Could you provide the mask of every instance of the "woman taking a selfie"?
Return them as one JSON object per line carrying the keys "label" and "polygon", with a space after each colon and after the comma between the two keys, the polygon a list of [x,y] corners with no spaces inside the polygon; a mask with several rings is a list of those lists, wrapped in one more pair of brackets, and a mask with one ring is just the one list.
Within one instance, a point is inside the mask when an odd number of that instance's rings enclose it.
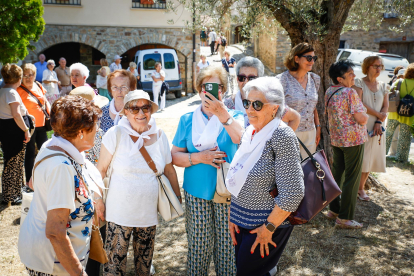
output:
{"label": "woman taking a selfie", "polygon": [[[236,275],[236,271],[234,255],[234,249],[228,229],[228,205],[224,203],[216,203],[212,200],[215,193],[217,180],[218,164],[226,162],[230,163],[236,151],[243,131],[244,117],[240,111],[228,110],[222,102],[223,93],[227,90],[227,73],[222,67],[210,66],[201,71],[196,80],[196,88],[202,101],[201,105],[193,112],[182,115],[173,143],[172,153],[174,165],[185,168],[183,187],[185,191],[186,214],[186,228],[188,243],[187,268],[187,275],[207,275],[210,262],[213,256],[216,274],[229,276]],[[205,219],[198,219],[201,215]]]}

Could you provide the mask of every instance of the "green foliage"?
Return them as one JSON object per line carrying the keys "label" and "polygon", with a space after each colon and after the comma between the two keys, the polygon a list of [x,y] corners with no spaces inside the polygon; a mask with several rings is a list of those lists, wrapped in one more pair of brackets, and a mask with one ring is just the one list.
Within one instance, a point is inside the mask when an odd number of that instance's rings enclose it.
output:
{"label": "green foliage", "polygon": [[30,41],[37,41],[43,32],[45,23],[42,17],[43,11],[42,0],[0,0],[0,63],[11,63],[16,62],[29,54],[28,49],[34,50],[34,46],[30,45]]}

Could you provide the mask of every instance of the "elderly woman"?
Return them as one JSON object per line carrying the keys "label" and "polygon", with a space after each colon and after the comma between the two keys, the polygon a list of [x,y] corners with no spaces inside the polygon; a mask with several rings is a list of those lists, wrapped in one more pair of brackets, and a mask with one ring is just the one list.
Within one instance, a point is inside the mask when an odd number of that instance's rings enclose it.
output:
{"label": "elderly woman", "polygon": [[364,149],[361,180],[359,186],[358,197],[359,199],[365,201],[369,201],[369,197],[365,192],[364,187],[370,172],[386,172],[386,168],[385,133],[383,133],[383,123],[385,124],[389,105],[387,84],[377,80],[382,70],[384,70],[383,60],[378,56],[371,56],[364,59],[362,65],[362,72],[367,76],[361,79],[355,79],[355,85],[353,87],[358,93],[366,109],[367,109],[368,119],[366,126],[368,133],[368,139],[365,144]]}
{"label": "elderly woman", "polygon": [[332,64],[329,70],[329,75],[335,85],[328,88],[325,95],[325,104],[328,114],[329,127],[333,156],[332,173],[343,193],[330,203],[330,210],[326,215],[328,219],[336,220],[336,227],[354,229],[362,228],[363,225],[353,220],[354,216],[359,184],[360,184],[364,150],[364,144],[367,140],[367,132],[366,125],[368,121],[368,116],[366,113],[366,109],[357,93],[352,87],[355,83],[355,76],[352,62],[346,60],[342,60]]}
{"label": "elderly woman", "polygon": [[98,185],[103,184],[98,171],[91,163],[84,159],[82,152],[93,146],[101,110],[90,101],[80,97],[67,96],[57,99],[52,106],[51,115],[51,123],[54,133],[51,140],[45,143],[36,158],[33,180],[34,195],[30,210],[20,229],[18,248],[21,261],[26,267],[30,275],[78,275],[87,276],[84,270],[89,254],[93,217],[95,210],[95,202],[100,196]]}
{"label": "elderly woman", "polygon": [[[299,112],[301,117],[299,126],[295,133],[301,140],[311,153],[315,152],[320,140],[321,129],[318,114],[316,108],[318,100],[318,92],[320,85],[320,77],[311,72],[313,65],[317,59],[314,52],[313,46],[305,42],[297,45],[291,49],[290,53],[286,56],[284,64],[288,69],[284,72],[276,76],[282,83],[285,95],[286,105]],[[301,151],[301,155],[304,159],[307,155],[304,149],[300,146]]]}
{"label": "elderly woman", "polygon": [[389,85],[392,85],[399,77],[399,71],[402,69],[404,69],[404,66],[403,66],[399,65],[401,66],[396,66],[393,73],[394,74],[392,78],[389,83]]}
{"label": "elderly woman", "polygon": [[156,62],[154,66],[155,70],[152,75],[153,82],[152,86],[153,96],[154,101],[158,106],[158,100],[159,96],[161,97],[161,101],[160,108],[161,111],[164,110],[165,106],[166,97],[166,93],[163,94],[165,95],[160,96],[161,88],[163,81],[164,83],[165,77],[165,73],[162,69],[162,67],[161,63],[157,62]]}
{"label": "elderly woman", "polygon": [[[300,164],[299,143],[293,130],[281,121],[281,114],[283,114],[284,100],[283,88],[279,80],[272,77],[264,77],[249,82],[244,88],[246,98],[243,103],[252,124],[247,128],[242,138],[241,145],[233,159],[226,180],[226,185],[232,196],[229,219],[229,229],[235,247],[237,275],[265,275],[277,265],[294,227],[286,220],[290,213],[296,211],[304,195],[304,185],[302,168]],[[277,182],[278,195],[274,199],[268,192],[275,188]]]}
{"label": "elderly woman", "polygon": [[105,133],[112,127],[118,123],[122,117],[121,111],[124,106],[124,99],[128,92],[135,90],[136,84],[136,79],[134,75],[129,71],[121,69],[113,72],[108,75],[107,84],[108,90],[110,95],[112,99],[109,104],[102,107],[103,115],[101,121],[101,128]]}
{"label": "elderly woman", "polygon": [[208,61],[206,60],[206,56],[203,54],[201,54],[200,57],[200,61],[197,65],[197,74],[199,74],[201,70],[209,66],[210,65]]}
{"label": "elderly woman", "polygon": [[[21,86],[16,89],[22,100],[30,115],[34,116],[35,120],[35,128],[30,141],[26,146],[25,169],[26,184],[27,186],[32,174],[32,170],[34,165],[36,146],[39,150],[48,139],[45,126],[46,118],[45,112],[50,115],[50,105],[45,96],[47,92],[45,88],[39,83],[35,82],[36,68],[32,63],[27,63],[22,66],[23,72],[23,80]],[[42,104],[42,107],[38,104]]]}
{"label": "elderly woman", "polygon": [[110,73],[110,70],[108,66],[108,62],[106,59],[102,58],[100,61],[100,63],[102,67],[96,72],[98,73],[96,82],[96,86],[98,89],[99,96],[100,95],[105,97],[109,99],[109,100],[113,100],[112,99],[108,92],[107,85],[107,77]]}
{"label": "elderly woman", "polygon": [[[233,247],[227,225],[228,204],[224,203],[217,203],[212,200],[216,189],[218,164],[226,162],[231,163],[242,134],[243,115],[240,111],[228,110],[222,102],[223,93],[227,90],[227,74],[223,68],[212,65],[202,70],[196,79],[196,88],[203,103],[194,111],[183,115],[180,120],[176,134],[174,138],[172,152],[174,165],[185,168],[183,188],[185,192],[186,216],[186,228],[188,243],[187,266],[187,275],[207,275],[212,256],[214,256],[216,275],[232,275],[236,273]],[[205,83],[215,83],[219,85],[218,99],[206,91]]]}
{"label": "elderly woman", "polygon": [[[246,109],[244,109],[242,101],[246,98],[245,94],[243,91],[244,86],[250,81],[259,77],[263,77],[264,73],[264,66],[262,62],[258,59],[253,57],[248,56],[241,59],[237,64],[236,68],[238,87],[239,89],[236,94],[234,94],[224,100],[224,104],[230,109],[235,109],[244,113],[245,127],[249,126],[249,119],[247,115]],[[282,120],[286,123],[295,131],[299,124],[300,120],[300,116],[298,112],[285,106],[284,114],[282,114]]]}
{"label": "elderly woman", "polygon": [[[408,160],[410,150],[411,136],[410,127],[412,127],[414,122],[414,116],[408,117],[401,116],[396,112],[390,112],[388,116],[388,125],[386,133],[386,152],[388,152],[391,144],[392,138],[394,134],[395,129],[399,126],[400,130],[397,147],[397,151],[395,156],[395,160],[401,162],[407,162]],[[399,82],[401,81],[400,94],[401,99],[408,95],[414,96],[414,63],[410,63],[404,74],[404,79],[394,82],[392,89],[397,87]]]}
{"label": "elderly woman", "polygon": [[87,82],[86,84],[86,80],[89,76],[89,69],[84,65],[80,63],[75,63],[70,66],[70,70],[71,80],[72,84],[76,87],[85,86],[90,86]]}
{"label": "elderly woman", "polygon": [[137,68],[137,64],[134,62],[130,62],[129,65],[130,66],[126,69],[129,70],[137,79],[137,83],[140,79],[140,76],[139,76]]}
{"label": "elderly woman", "polygon": [[221,60],[223,68],[227,71],[228,79],[228,81],[230,85],[231,93],[230,92],[231,96],[234,92],[234,75],[229,71],[234,69],[237,64],[236,61],[232,56],[231,58],[231,54],[229,50],[225,50],[224,53],[224,58]]}
{"label": "elderly woman", "polygon": [[27,110],[21,98],[16,90],[21,84],[23,71],[19,66],[6,63],[1,70],[1,74],[4,79],[5,85],[0,90],[0,139],[1,147],[3,152],[4,164],[2,175],[1,174],[2,186],[3,204],[21,204],[22,194],[21,190],[23,185],[23,168],[25,155],[26,145],[30,140],[31,136],[30,131],[30,124]]}
{"label": "elderly woman", "polygon": [[151,119],[151,115],[158,110],[158,106],[150,100],[149,94],[141,90],[134,90],[126,95],[122,112],[124,116],[120,121],[118,125],[112,128],[105,134],[97,167],[101,173],[102,177],[106,176],[109,165],[112,161],[112,169],[105,207],[100,200],[97,207],[98,214],[106,213],[107,229],[105,246],[109,261],[104,267],[104,275],[125,275],[128,249],[131,234],[133,234],[134,261],[135,275],[150,275],[151,264],[154,248],[156,226],[158,222],[157,210],[158,192],[158,183],[155,175],[140,152],[140,148],[144,146],[150,155],[158,170],[164,173],[169,180],[177,197],[181,199],[176,172],[173,164],[168,139],[164,132],[156,126],[155,121]]}
{"label": "elderly woman", "polygon": [[54,59],[53,61],[52,59],[47,61],[47,70],[43,70],[43,77],[42,82],[46,90],[47,90],[46,97],[50,104],[54,104],[53,103],[57,98],[59,98],[59,92],[58,85],[60,85],[60,81],[58,79],[55,71],[53,71],[55,64]]}

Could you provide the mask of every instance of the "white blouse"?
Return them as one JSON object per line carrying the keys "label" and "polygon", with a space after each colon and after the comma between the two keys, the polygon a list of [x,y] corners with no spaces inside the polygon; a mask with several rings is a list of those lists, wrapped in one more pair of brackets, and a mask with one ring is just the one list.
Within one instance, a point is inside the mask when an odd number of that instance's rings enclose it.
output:
{"label": "white blouse", "polygon": [[[120,141],[112,163],[113,169],[106,204],[106,220],[122,226],[133,227],[146,227],[153,226],[158,224],[157,206],[158,198],[158,182],[154,173],[148,165],[140,153],[132,157],[129,156],[131,149],[134,145],[132,140],[126,131],[122,130]],[[166,164],[172,163],[172,158],[168,138],[161,129],[157,141],[153,144],[145,147],[156,165],[158,171],[163,172]],[[111,127],[104,136],[102,142],[106,149],[113,155],[116,145],[116,127]]]}
{"label": "white blouse", "polygon": [[[57,83],[53,82],[47,84],[43,83],[42,83],[45,88],[46,88],[47,92],[47,94],[52,95],[54,95],[59,94],[58,85]],[[42,80],[45,81],[58,81],[58,79],[56,73],[57,72],[51,71],[48,69],[47,69],[43,71],[43,76]]]}

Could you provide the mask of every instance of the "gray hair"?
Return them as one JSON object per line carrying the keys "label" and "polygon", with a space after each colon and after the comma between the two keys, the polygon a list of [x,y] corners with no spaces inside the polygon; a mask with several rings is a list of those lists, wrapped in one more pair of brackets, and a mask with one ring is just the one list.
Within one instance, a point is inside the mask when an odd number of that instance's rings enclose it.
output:
{"label": "gray hair", "polygon": [[238,75],[241,68],[244,67],[251,67],[256,69],[258,73],[258,77],[263,77],[264,75],[264,66],[262,62],[258,59],[253,57],[247,56],[239,60],[236,66],[236,71],[237,75]]}
{"label": "gray hair", "polygon": [[51,64],[55,65],[55,61],[52,59],[51,59],[47,61],[47,65]]}
{"label": "gray hair", "polygon": [[88,68],[84,65],[80,63],[75,63],[70,66],[70,73],[74,70],[79,70],[80,74],[84,77],[86,77],[85,80],[89,77],[89,72]]}
{"label": "gray hair", "polygon": [[261,92],[266,98],[270,103],[279,105],[276,115],[276,117],[280,118],[284,111],[285,107],[285,101],[284,90],[282,85],[280,81],[274,77],[261,77],[248,82],[244,87],[243,90],[247,98],[250,91],[255,90]]}

